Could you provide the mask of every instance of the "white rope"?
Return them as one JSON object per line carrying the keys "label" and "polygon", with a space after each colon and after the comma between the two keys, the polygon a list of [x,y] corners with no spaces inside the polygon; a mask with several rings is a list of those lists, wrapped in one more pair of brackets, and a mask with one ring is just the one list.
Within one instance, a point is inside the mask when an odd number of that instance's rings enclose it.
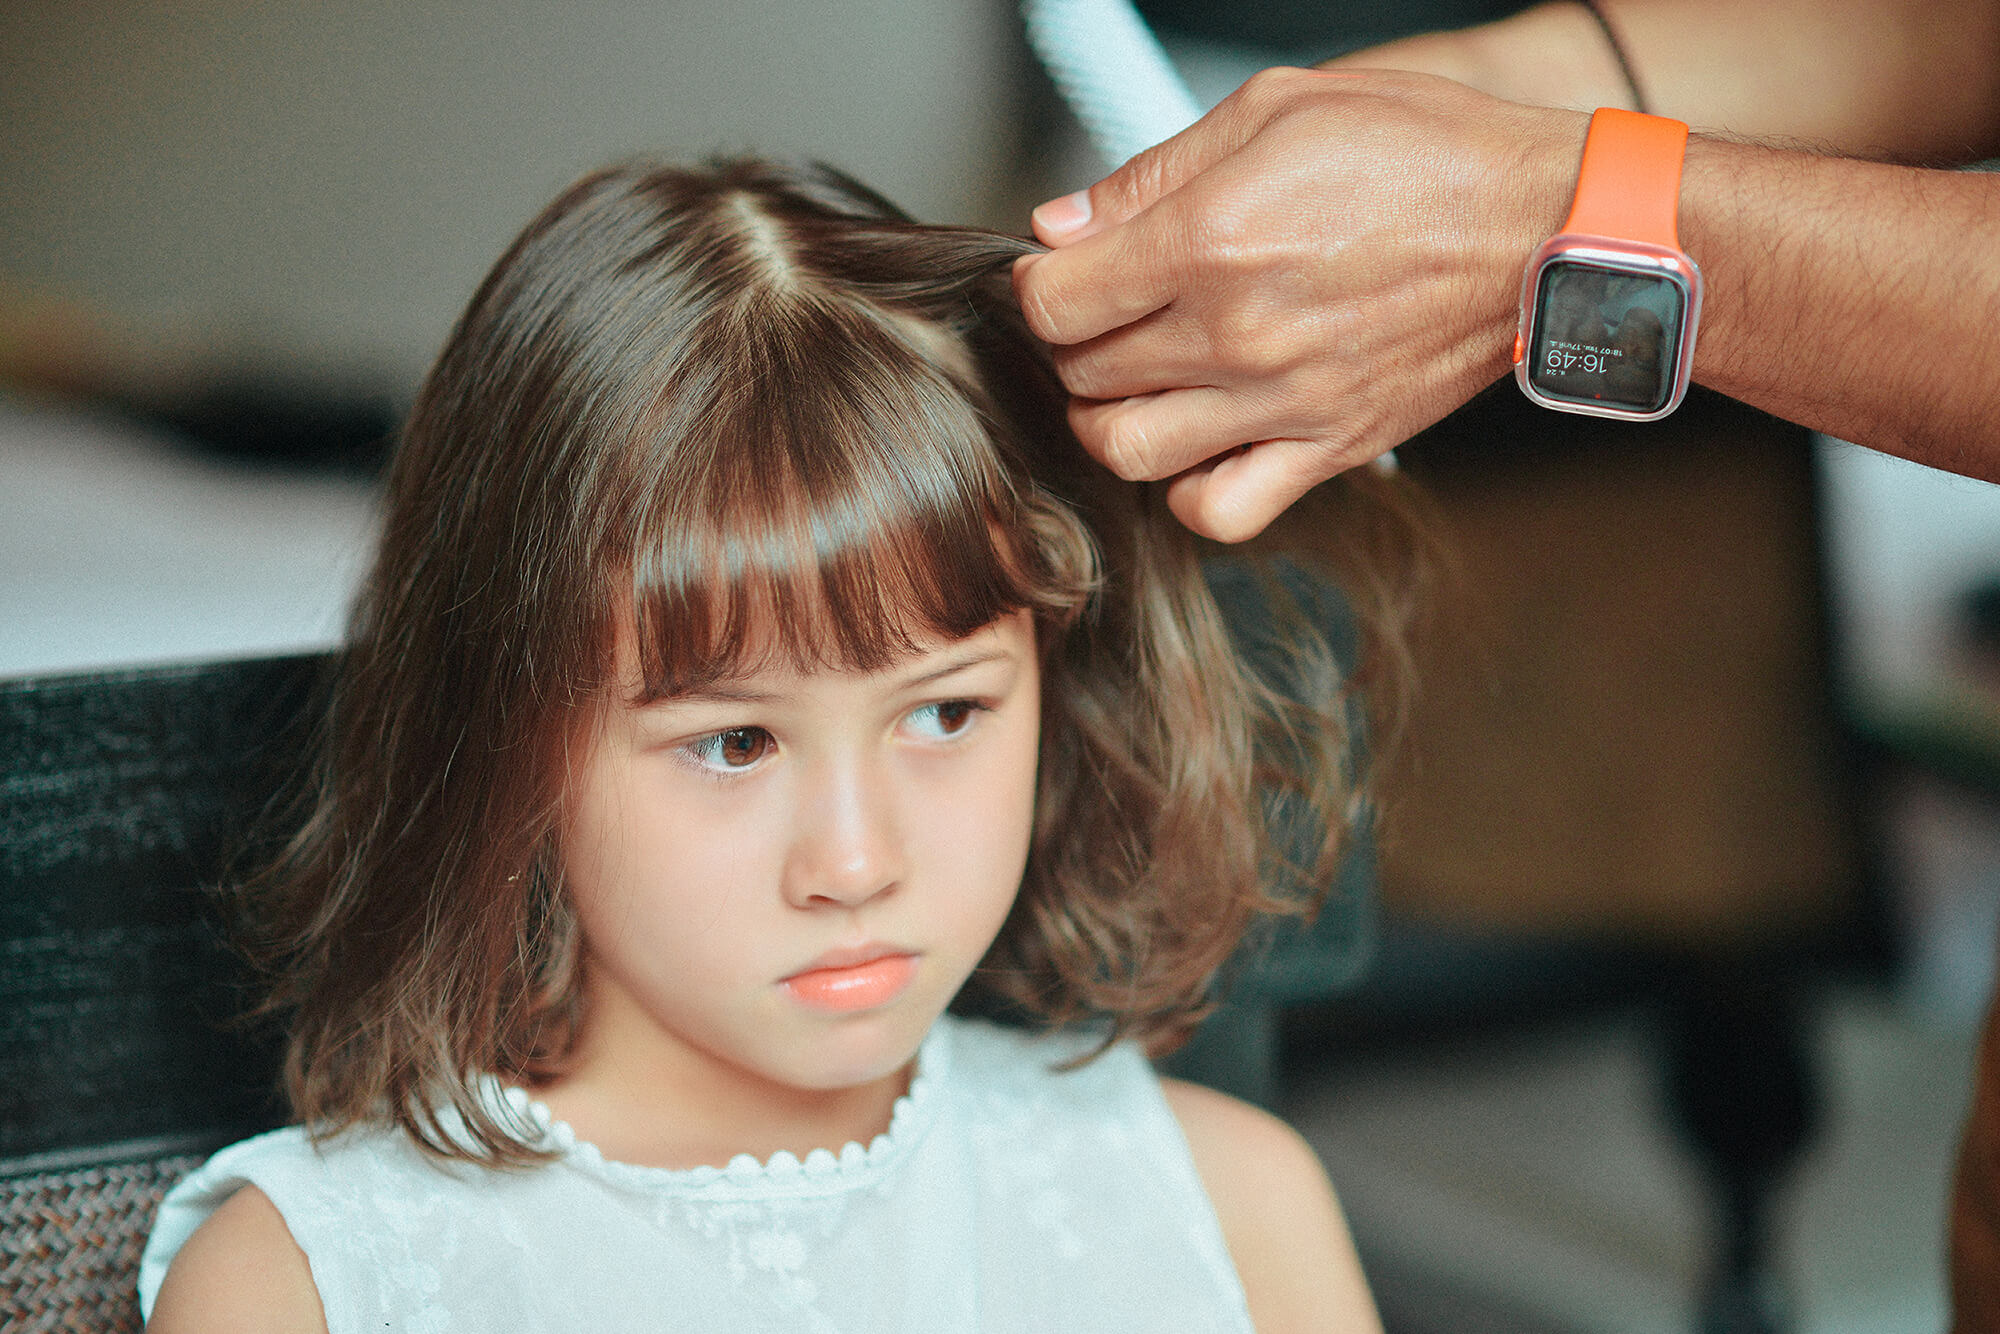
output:
{"label": "white rope", "polygon": [[1199,118],[1202,110],[1147,24],[1127,0],[1024,0],[1022,10],[1029,41],[1104,160],[1112,167],[1179,132]]}

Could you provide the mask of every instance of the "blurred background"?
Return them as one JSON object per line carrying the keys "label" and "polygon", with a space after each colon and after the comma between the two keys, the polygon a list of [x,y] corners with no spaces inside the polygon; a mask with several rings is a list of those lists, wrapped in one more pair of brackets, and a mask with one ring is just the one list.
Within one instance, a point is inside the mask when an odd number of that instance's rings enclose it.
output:
{"label": "blurred background", "polygon": [[[2000,911],[2000,491],[1805,435],[1708,396],[1656,428],[1605,428],[1530,411],[1503,385],[1401,452],[1406,470],[1435,497],[1454,562],[1420,652],[1422,691],[1385,781],[1364,972],[1317,995],[1287,994],[1275,1020],[1276,1078],[1254,1091],[1301,1124],[1334,1171],[1392,1331],[1934,1330],[1942,1323],[1944,1206]],[[590,166],[631,153],[812,155],[849,169],[921,217],[1024,230],[1027,208],[1101,172],[1000,0],[530,5],[212,0],[128,6],[13,0],[0,8],[0,675],[17,677],[331,646],[371,539],[374,475],[403,406],[485,267],[554,192]],[[1427,6],[1145,6],[1205,101],[1256,69],[1505,12],[1509,5],[1441,0]]]}

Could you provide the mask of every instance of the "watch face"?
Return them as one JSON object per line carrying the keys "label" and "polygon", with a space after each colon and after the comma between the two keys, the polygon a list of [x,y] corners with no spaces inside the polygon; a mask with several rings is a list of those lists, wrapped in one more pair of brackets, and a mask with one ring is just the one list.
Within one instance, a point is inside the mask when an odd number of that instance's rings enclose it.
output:
{"label": "watch face", "polygon": [[1525,357],[1528,378],[1539,392],[1560,400],[1643,413],[1656,412],[1667,404],[1674,388],[1674,356],[1685,315],[1686,296],[1675,280],[1653,273],[1638,273],[1575,260],[1557,259],[1541,271],[1533,329]]}

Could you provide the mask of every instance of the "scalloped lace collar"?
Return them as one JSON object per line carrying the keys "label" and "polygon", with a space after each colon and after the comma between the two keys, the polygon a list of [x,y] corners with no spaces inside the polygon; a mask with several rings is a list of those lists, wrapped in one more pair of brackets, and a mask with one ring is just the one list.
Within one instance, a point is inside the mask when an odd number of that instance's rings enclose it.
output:
{"label": "scalloped lace collar", "polygon": [[741,1195],[816,1194],[842,1191],[874,1180],[911,1152],[935,1120],[940,1088],[948,1077],[951,1061],[951,1017],[943,1016],[935,1023],[919,1049],[909,1089],[893,1105],[889,1127],[865,1145],[851,1140],[838,1150],[815,1148],[802,1159],[785,1149],[764,1160],[743,1152],[724,1165],[671,1169],[634,1164],[607,1157],[529,1093],[489,1076],[482,1080],[481,1091],[495,1113],[520,1125],[529,1144],[556,1152],[563,1163],[627,1188]]}

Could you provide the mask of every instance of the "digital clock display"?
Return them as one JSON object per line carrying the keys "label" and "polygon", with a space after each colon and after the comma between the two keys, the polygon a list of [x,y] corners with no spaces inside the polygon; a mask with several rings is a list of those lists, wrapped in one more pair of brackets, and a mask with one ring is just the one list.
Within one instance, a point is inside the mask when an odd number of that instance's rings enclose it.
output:
{"label": "digital clock display", "polygon": [[1547,266],[1541,275],[1534,327],[1528,350],[1528,377],[1538,391],[1554,398],[1652,413],[1666,406],[1672,393],[1673,354],[1686,310],[1682,288],[1669,278],[1562,259]]}

